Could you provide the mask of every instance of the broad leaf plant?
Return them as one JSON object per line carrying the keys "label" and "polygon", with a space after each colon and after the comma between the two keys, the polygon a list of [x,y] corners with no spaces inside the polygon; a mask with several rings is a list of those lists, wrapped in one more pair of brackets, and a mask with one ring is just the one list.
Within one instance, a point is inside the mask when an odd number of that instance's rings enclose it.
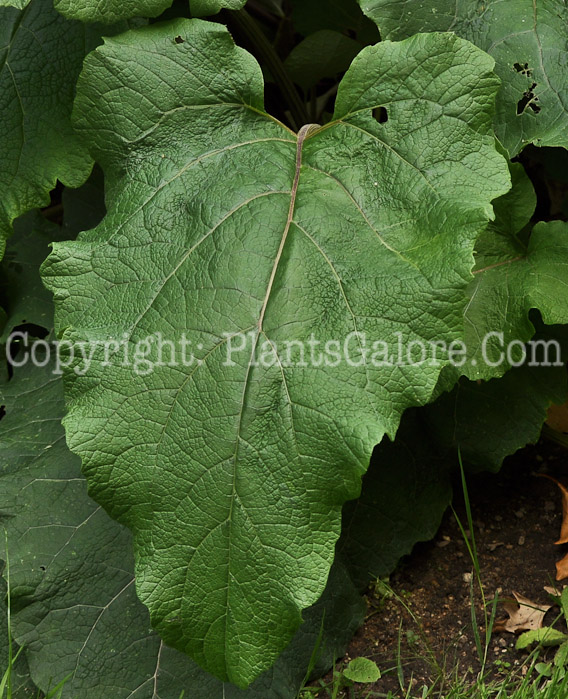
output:
{"label": "broad leaf plant", "polygon": [[[6,603],[1,608],[0,658],[21,647],[11,684],[18,697],[48,691],[60,682],[63,698],[293,698],[307,677],[324,673],[345,648],[364,616],[362,593],[371,578],[388,574],[417,541],[432,538],[449,503],[458,447],[470,470],[498,470],[505,457],[538,438],[549,407],[567,401],[566,361],[568,310],[568,186],[561,173],[568,163],[568,9],[565,0],[438,2],[375,0],[193,0],[171,4],[170,0],[0,0],[0,182],[2,409],[0,413],[0,515],[6,543],[4,577],[10,581],[10,639]],[[551,346],[559,348],[552,362],[541,356]]]}

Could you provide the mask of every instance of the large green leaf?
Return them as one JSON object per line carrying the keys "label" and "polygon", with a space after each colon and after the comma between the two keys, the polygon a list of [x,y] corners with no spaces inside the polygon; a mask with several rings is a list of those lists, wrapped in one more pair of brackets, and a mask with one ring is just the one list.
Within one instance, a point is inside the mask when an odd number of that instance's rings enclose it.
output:
{"label": "large green leaf", "polygon": [[[49,191],[55,187],[57,180],[72,187],[80,186],[87,178],[92,166],[92,160],[71,127],[70,118],[76,80],[80,72],[84,56],[100,42],[101,29],[66,20],[53,9],[52,0],[32,0],[24,10],[0,7],[0,118],[3,126],[0,135],[0,185],[2,192],[0,207],[0,258],[14,219],[30,209],[49,203]],[[124,30],[127,25],[123,24],[105,30],[106,35]]]}
{"label": "large green leaf", "polygon": [[[437,349],[440,365],[357,366],[361,350],[354,331],[390,343],[461,338],[465,286],[470,278],[474,242],[492,214],[490,201],[510,187],[506,162],[494,149],[491,121],[497,83],[489,56],[453,35],[421,35],[399,44],[387,42],[363,50],[340,85],[333,122],[322,128],[302,128],[298,137],[263,111],[261,70],[250,55],[234,46],[225,28],[197,20],[179,20],[119,36],[89,56],[79,87],[75,122],[106,172],[108,213],[103,223],[74,243],[57,244],[45,267],[45,281],[55,293],[59,337],[75,342],[124,338],[130,351],[156,332],[177,343],[184,332],[197,364],[158,367],[157,344],[148,347],[152,372],[139,371],[122,357],[107,361],[99,344],[87,376],[79,377],[73,364],[65,374],[69,412],[65,423],[70,447],[82,457],[92,496],[135,534],[137,591],[165,642],[186,652],[213,674],[245,686],[272,662],[300,624],[301,610],[316,601],[324,588],[339,533],[342,503],[357,496],[374,445],[387,433],[393,436],[404,408],[428,401],[447,357]],[[351,337],[349,360],[328,368],[301,361],[296,348],[314,338],[322,344]],[[372,112],[383,105],[389,122],[378,123]],[[287,362],[285,342],[294,343]]]}
{"label": "large green leaf", "polygon": [[30,0],[0,0],[0,7],[13,7],[21,10],[25,8],[29,4]]}
{"label": "large green leaf", "polygon": [[568,146],[568,47],[566,33],[568,22],[568,6],[564,0],[424,0],[359,0],[362,10],[377,22],[383,38],[400,39],[423,31],[451,31],[471,41],[492,55],[496,61],[496,70],[502,81],[502,88],[498,97],[495,125],[497,135],[513,157],[527,144],[533,142],[541,146]]}
{"label": "large green leaf", "polygon": [[107,2],[99,2],[99,0],[53,0],[55,7],[61,15],[73,20],[79,20],[83,22],[100,22],[104,24],[109,24],[121,20],[139,16],[144,17],[157,17],[172,4],[172,0],[111,0]]}

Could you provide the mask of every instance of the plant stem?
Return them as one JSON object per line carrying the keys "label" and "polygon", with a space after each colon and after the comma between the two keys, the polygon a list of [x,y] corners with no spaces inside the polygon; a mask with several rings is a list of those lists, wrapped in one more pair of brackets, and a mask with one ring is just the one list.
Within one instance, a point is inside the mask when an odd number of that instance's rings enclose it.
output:
{"label": "plant stem", "polygon": [[304,104],[294,84],[287,73],[282,61],[256,21],[244,8],[243,10],[231,13],[239,27],[256,48],[259,55],[266,65],[282,93],[289,108],[297,130],[310,121]]}

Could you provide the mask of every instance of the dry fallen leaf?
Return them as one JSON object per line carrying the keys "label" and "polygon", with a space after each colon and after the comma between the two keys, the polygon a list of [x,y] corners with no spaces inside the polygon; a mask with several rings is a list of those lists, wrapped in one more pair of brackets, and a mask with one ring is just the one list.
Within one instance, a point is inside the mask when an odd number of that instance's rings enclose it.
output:
{"label": "dry fallen leaf", "polygon": [[509,616],[509,618],[495,622],[494,631],[500,632],[505,631],[513,633],[518,633],[524,631],[535,630],[543,627],[544,616],[551,607],[551,605],[536,604],[527,598],[515,592],[512,593],[518,603],[518,607],[514,602],[507,602],[502,605]]}
{"label": "dry fallen leaf", "polygon": [[557,573],[556,578],[557,582],[565,579],[568,578],[568,554],[561,559],[561,560],[556,562],[556,567]]}
{"label": "dry fallen leaf", "polygon": [[544,586],[544,590],[550,595],[556,598],[560,599],[561,595],[561,591],[554,587],[550,586]]}
{"label": "dry fallen leaf", "polygon": [[[562,497],[562,508],[563,514],[560,539],[554,543],[558,545],[561,544],[568,543],[568,489],[562,483],[552,476],[545,474],[538,474],[542,477],[549,479],[557,485],[561,491]],[[564,579],[557,577],[557,580]],[[568,578],[568,575],[563,576]]]}

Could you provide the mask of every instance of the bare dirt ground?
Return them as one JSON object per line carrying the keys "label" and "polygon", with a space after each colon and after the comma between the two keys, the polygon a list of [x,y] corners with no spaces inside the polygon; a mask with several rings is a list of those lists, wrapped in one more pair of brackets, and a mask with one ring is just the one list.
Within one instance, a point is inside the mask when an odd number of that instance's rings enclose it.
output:
{"label": "bare dirt ground", "polygon": [[[369,609],[366,621],[353,640],[345,659],[363,656],[375,660],[382,671],[382,678],[377,684],[366,688],[383,693],[400,692],[396,658],[400,658],[406,684],[429,685],[441,675],[458,671],[460,677],[477,674],[480,669],[471,616],[471,581],[473,566],[464,538],[452,512],[447,512],[435,541],[417,546],[411,556],[403,560],[388,582],[398,598],[385,598],[380,589],[370,588],[368,594]],[[486,474],[468,477],[470,500],[482,582],[487,599],[512,600],[512,591],[520,593],[536,603],[548,603],[549,597],[542,587],[554,584],[556,573],[555,564],[568,550],[568,546],[554,546],[561,530],[562,510],[560,491],[554,483],[535,474],[546,473],[568,482],[568,450],[545,441],[534,447],[528,447],[507,460],[499,475]],[[527,653],[515,650],[516,637],[510,633],[494,633],[490,643],[487,666],[490,673],[497,675],[522,664]],[[485,636],[484,619],[480,593],[475,591],[475,605],[482,642]],[[456,485],[455,511],[467,530],[467,520],[463,500]],[[557,607],[548,613],[544,623],[552,622],[559,612]],[[500,603],[496,619],[507,617]]]}

